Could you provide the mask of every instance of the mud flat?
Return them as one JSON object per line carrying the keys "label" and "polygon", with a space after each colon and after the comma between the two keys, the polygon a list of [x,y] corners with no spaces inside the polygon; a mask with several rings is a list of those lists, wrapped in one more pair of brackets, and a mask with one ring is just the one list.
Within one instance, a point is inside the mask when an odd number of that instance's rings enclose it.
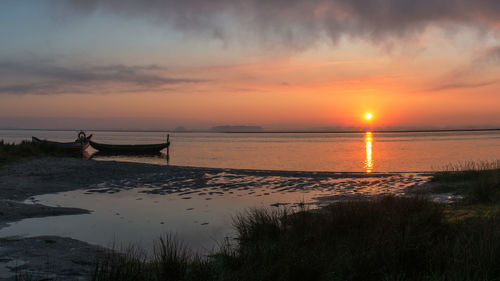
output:
{"label": "mud flat", "polygon": [[54,236],[40,236],[38,237],[26,238],[14,237],[0,238],[0,280],[17,280],[16,276],[21,280],[88,280],[88,276],[91,274],[92,266],[99,257],[104,255],[107,250],[101,247],[88,244],[74,239]]}
{"label": "mud flat", "polygon": [[[342,200],[368,199],[388,194],[399,196],[407,196],[410,191],[425,187],[431,174],[419,173],[347,173],[246,170],[156,165],[129,162],[97,161],[69,158],[39,158],[10,164],[0,169],[0,229],[12,222],[28,218],[64,215],[86,214],[93,211],[80,208],[71,208],[56,206],[47,206],[37,203],[35,196],[39,195],[77,190],[83,190],[82,197],[86,194],[111,194],[129,190],[140,190],[140,193],[157,196],[175,196],[187,202],[197,199],[209,200],[237,194],[254,198],[274,197],[278,200],[288,194],[305,194],[310,201],[319,206]],[[40,236],[38,237],[5,237],[0,239],[0,280],[10,280],[15,272],[26,272],[35,276],[58,277],[62,280],[81,279],[87,275],[93,260],[102,253],[104,248],[73,239],[55,236]],[[273,201],[268,207],[289,206],[290,202]],[[188,212],[192,212],[192,208],[187,208]]]}
{"label": "mud flat", "polygon": [[39,217],[54,216],[63,215],[82,214],[87,214],[91,211],[77,208],[55,207],[47,206],[40,204],[28,204],[15,201],[2,199],[0,202],[0,228],[5,227],[7,223],[16,221],[27,218]]}
{"label": "mud flat", "polygon": [[[64,215],[86,214],[92,211],[76,208],[56,207],[24,202],[28,198],[38,195],[87,188],[91,185],[104,180],[125,178],[130,175],[135,176],[148,172],[161,172],[164,167],[144,164],[108,162],[100,162],[69,158],[39,158],[7,165],[0,170],[0,228],[5,227],[8,223],[28,218]],[[0,280],[14,280],[16,275],[21,277],[26,276],[35,280],[46,278],[57,278],[57,280],[84,280],[90,271],[91,265],[104,250],[102,247],[69,238],[53,236],[44,236],[27,238],[19,237],[8,237],[0,238]]]}

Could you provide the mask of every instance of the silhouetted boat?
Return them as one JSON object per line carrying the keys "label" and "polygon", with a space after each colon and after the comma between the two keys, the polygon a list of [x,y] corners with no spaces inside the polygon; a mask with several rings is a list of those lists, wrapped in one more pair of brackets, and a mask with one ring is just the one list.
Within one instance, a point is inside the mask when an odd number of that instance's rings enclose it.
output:
{"label": "silhouetted boat", "polygon": [[82,152],[87,148],[89,147],[91,139],[92,139],[93,135],[91,135],[87,137],[84,132],[79,132],[78,137],[75,141],[71,142],[60,142],[45,140],[40,139],[36,137],[32,136],[32,140],[35,144],[36,143],[44,142],[57,145],[57,146],[62,148],[67,151],[72,152]]}
{"label": "silhouetted boat", "polygon": [[97,143],[89,140],[90,145],[95,149],[99,151],[99,153],[108,154],[133,154],[142,155],[155,154],[159,154],[161,150],[169,147],[170,143],[168,136],[167,138],[167,142],[163,143],[155,144],[126,144],[128,145],[120,144],[109,144]]}

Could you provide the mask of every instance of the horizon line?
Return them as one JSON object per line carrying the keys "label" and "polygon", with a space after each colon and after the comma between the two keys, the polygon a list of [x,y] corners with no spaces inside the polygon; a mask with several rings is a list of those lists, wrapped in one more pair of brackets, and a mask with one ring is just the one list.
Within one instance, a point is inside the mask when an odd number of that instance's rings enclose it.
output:
{"label": "horizon line", "polygon": [[211,133],[234,134],[240,133],[247,134],[283,133],[285,134],[298,133],[315,133],[313,134],[326,133],[338,134],[347,133],[365,133],[369,132],[374,133],[414,133],[437,132],[469,132],[492,131],[500,131],[500,128],[489,128],[467,129],[430,129],[408,130],[341,130],[337,131],[323,130],[318,131],[304,130],[277,130],[243,131],[223,131],[201,130],[188,130],[184,131],[166,130],[156,130],[158,129],[151,130],[129,129],[91,129],[87,130],[75,129],[63,129],[41,128],[0,128],[0,130],[6,130],[21,131],[25,130],[36,131],[86,131],[109,132],[150,132],[173,133]]}

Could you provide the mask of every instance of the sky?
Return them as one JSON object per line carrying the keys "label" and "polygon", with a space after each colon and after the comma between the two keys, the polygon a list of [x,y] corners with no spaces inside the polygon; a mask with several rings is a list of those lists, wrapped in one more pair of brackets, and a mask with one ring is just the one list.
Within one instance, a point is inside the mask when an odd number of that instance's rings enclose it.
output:
{"label": "sky", "polygon": [[[181,125],[189,129],[203,129],[223,125],[258,125],[269,130],[300,130],[482,128],[500,128],[500,1],[493,0],[186,0],[3,0],[0,4],[0,128],[139,129],[169,130]],[[362,118],[368,112],[374,114],[371,121]]]}

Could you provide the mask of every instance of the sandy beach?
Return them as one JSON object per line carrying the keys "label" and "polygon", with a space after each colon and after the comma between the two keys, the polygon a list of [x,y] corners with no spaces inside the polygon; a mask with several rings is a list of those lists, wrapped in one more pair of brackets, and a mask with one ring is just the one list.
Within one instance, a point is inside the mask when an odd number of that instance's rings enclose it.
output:
{"label": "sandy beach", "polygon": [[[245,170],[187,167],[108,161],[93,161],[70,158],[40,158],[10,164],[0,169],[0,230],[9,223],[27,218],[88,213],[93,210],[39,205],[32,197],[37,195],[83,189],[87,193],[115,193],[125,190],[140,187],[145,194],[174,194],[186,200],[196,196],[202,197],[208,200],[215,196],[223,196],[236,190],[248,190],[250,195],[253,189],[264,185],[273,192],[304,192],[321,190],[326,195],[315,198],[318,204],[323,205],[334,201],[370,198],[388,194],[404,196],[415,189],[424,188],[431,174],[413,173],[377,173],[371,174],[361,173],[306,172]],[[10,280],[15,272],[42,272],[41,276],[64,276],[65,280],[82,278],[91,271],[89,266],[104,249],[72,238],[53,237],[17,237],[1,238],[0,243],[0,280]],[[258,196],[266,194],[254,194]]]}

